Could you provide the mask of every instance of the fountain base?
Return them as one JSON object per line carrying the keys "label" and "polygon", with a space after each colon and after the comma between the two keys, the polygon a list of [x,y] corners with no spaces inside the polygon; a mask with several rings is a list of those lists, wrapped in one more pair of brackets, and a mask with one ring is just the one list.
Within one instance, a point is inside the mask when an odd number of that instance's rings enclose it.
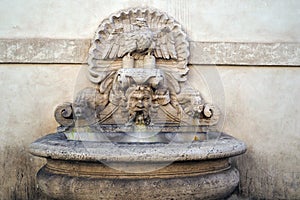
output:
{"label": "fountain base", "polygon": [[38,184],[43,192],[53,198],[62,199],[170,199],[218,199],[227,197],[232,193],[238,184],[239,180],[239,174],[237,170],[230,165],[230,157],[245,153],[246,147],[244,143],[230,136],[223,133],[207,133],[211,138],[204,141],[194,141],[190,143],[147,143],[143,144],[127,143],[116,143],[68,140],[64,134],[51,134],[40,139],[33,143],[30,148],[31,153],[38,156],[47,158],[47,164],[39,171],[37,176]]}
{"label": "fountain base", "polygon": [[[79,172],[75,170],[73,172],[59,171],[58,168],[54,169],[50,169],[48,164],[39,171],[37,176],[39,187],[49,196],[61,199],[80,199],[84,200],[109,199],[219,199],[224,198],[231,194],[239,183],[239,172],[234,168],[230,167],[208,172],[199,172],[193,173],[188,170],[195,168],[194,164],[199,165],[199,163],[184,163],[186,170],[177,172],[178,167],[182,169],[181,163],[174,163],[167,167],[168,169],[173,168],[173,170],[166,173],[159,172],[153,173],[121,173],[119,170],[112,174],[105,172],[106,167],[97,162],[98,168],[96,173],[89,171]],[[201,166],[210,168],[212,163],[202,162]],[[99,172],[100,169],[104,171]],[[89,165],[87,162],[85,165]]]}

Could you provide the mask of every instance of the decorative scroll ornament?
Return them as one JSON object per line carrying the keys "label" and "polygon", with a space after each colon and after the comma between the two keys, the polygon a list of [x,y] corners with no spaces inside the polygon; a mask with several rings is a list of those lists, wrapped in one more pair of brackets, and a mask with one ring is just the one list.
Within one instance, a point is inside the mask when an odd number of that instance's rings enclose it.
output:
{"label": "decorative scroll ornament", "polygon": [[[75,125],[92,127],[94,132],[106,126],[116,125],[127,127],[135,127],[140,126],[151,127],[160,126],[169,127],[185,125],[198,127],[215,125],[218,121],[220,113],[216,107],[206,103],[198,92],[185,84],[189,70],[187,65],[189,54],[189,44],[186,36],[179,23],[165,13],[153,9],[137,8],[120,11],[104,20],[98,28],[89,53],[88,68],[91,82],[95,84],[95,88],[86,88],[79,92],[73,104],[65,104],[57,109],[55,115],[58,122],[64,127],[71,127]],[[73,119],[69,114],[73,112]]]}

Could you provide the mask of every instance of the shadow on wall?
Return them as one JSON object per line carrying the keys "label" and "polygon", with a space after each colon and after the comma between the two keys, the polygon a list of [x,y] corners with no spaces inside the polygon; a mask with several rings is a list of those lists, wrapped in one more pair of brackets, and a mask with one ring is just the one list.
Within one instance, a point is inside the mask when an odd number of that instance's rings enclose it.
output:
{"label": "shadow on wall", "polygon": [[34,158],[28,153],[28,149],[23,146],[17,145],[19,146],[4,146],[2,151],[0,151],[0,157],[5,161],[2,165],[2,169],[0,172],[0,177],[2,177],[0,180],[1,189],[0,194],[0,199],[25,200],[37,200],[35,199],[44,200],[50,200],[42,194],[37,186],[35,178],[37,172],[39,168],[45,164],[45,160],[41,159]]}
{"label": "shadow on wall", "polygon": [[296,199],[299,197],[300,189],[299,187],[300,183],[300,173],[294,172],[287,172],[276,170],[276,166],[270,161],[267,160],[265,155],[261,155],[249,147],[247,151],[244,155],[234,158],[232,164],[239,170],[240,174],[240,180],[239,189],[241,196],[245,196],[251,199],[263,199],[267,196],[271,199]]}

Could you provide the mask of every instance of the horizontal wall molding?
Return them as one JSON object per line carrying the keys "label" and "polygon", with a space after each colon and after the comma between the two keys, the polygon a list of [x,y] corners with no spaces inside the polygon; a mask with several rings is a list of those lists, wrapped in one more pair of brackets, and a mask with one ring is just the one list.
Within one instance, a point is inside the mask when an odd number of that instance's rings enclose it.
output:
{"label": "horizontal wall molding", "polygon": [[[300,43],[246,43],[224,42],[198,42],[192,41],[190,44],[190,48],[191,54],[189,64],[212,65],[263,65],[296,66],[300,66]],[[86,63],[90,44],[90,39],[53,39],[36,38],[32,39],[0,39],[0,63],[55,63],[60,64],[67,63],[75,64],[82,63]]]}
{"label": "horizontal wall molding", "polygon": [[36,38],[32,39],[0,39],[0,63],[63,63],[86,63],[88,52],[90,45],[90,40],[78,39],[47,39]]}
{"label": "horizontal wall molding", "polygon": [[296,66],[300,66],[300,43],[240,43],[210,42],[212,43],[204,42],[193,42],[190,44],[191,53],[190,62],[193,64],[208,64],[231,65],[271,65]]}

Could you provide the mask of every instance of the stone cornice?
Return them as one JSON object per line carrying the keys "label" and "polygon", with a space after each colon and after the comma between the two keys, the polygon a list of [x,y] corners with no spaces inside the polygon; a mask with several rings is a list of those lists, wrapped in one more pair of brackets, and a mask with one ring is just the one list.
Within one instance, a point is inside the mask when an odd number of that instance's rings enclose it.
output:
{"label": "stone cornice", "polygon": [[[293,66],[300,66],[300,43],[247,43],[225,42],[204,42],[192,41],[190,44],[191,55],[189,61],[190,64],[210,65],[252,65]],[[90,39],[56,39],[34,38],[32,39],[0,39],[0,63],[44,63],[63,64],[67,63],[74,64],[83,64],[87,62],[88,51],[90,47]]]}

